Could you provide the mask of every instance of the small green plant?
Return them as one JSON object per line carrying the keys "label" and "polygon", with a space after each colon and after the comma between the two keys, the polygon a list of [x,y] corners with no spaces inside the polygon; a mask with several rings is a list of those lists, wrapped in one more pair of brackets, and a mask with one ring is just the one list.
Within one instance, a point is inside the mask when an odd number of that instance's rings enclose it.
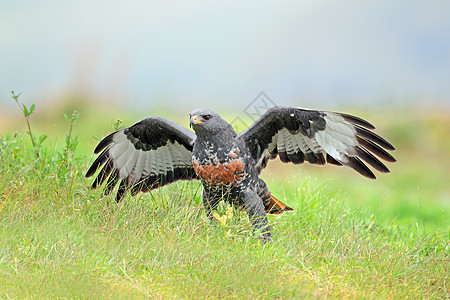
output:
{"label": "small green plant", "polygon": [[78,171],[74,166],[76,160],[78,159],[73,156],[78,145],[79,141],[77,136],[73,136],[73,129],[79,117],[79,112],[74,111],[70,117],[64,113],[64,117],[69,124],[69,129],[67,134],[65,134],[65,145],[62,151],[58,152],[57,161],[61,167],[58,169],[57,174],[61,184],[66,182],[67,178],[72,178],[73,181],[77,175]]}
{"label": "small green plant", "polygon": [[28,108],[23,104],[19,102],[19,97],[20,97],[22,93],[20,93],[16,95],[14,91],[11,91],[12,95],[12,97],[19,106],[19,107],[22,111],[25,117],[28,129],[28,132],[35,152],[38,159],[40,159],[40,157],[39,153],[42,143],[47,139],[47,135],[40,135],[38,139],[33,135],[29,119],[30,115],[34,112],[35,108],[35,104],[34,103]]}
{"label": "small green plant", "polygon": [[117,131],[123,127],[121,126],[122,120],[120,118],[118,118],[114,120],[113,125],[114,130]]}
{"label": "small green plant", "polygon": [[63,158],[66,162],[71,152],[73,156],[74,151],[75,151],[79,141],[78,142],[78,137],[73,137],[72,134],[73,128],[77,121],[79,116],[79,112],[74,110],[71,117],[64,113],[64,116],[66,120],[70,125],[69,126],[69,130],[68,134],[65,135],[65,140],[66,144],[63,153]]}

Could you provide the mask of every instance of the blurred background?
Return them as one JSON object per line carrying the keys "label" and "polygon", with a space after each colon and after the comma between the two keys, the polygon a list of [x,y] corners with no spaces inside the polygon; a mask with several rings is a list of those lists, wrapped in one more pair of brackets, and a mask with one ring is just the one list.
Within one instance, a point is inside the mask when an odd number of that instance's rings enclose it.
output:
{"label": "blurred background", "polygon": [[188,111],[201,106],[211,106],[219,110],[227,109],[232,105],[238,110],[242,103],[251,102],[262,90],[279,104],[326,109],[354,106],[376,108],[387,106],[400,107],[414,105],[450,105],[450,2],[446,0],[422,1],[418,0],[398,1],[380,0],[358,1],[336,1],[330,0],[308,1],[240,1],[92,1],[17,0],[0,2],[0,104],[3,112],[15,105],[10,99],[10,89],[23,93],[23,101],[35,102],[42,109],[76,96],[90,101],[101,102],[140,112],[144,109],[151,115],[151,109],[160,107]]}
{"label": "blurred background", "polygon": [[[37,135],[43,133],[49,135],[46,145],[62,144],[68,126],[62,114],[77,110],[81,114],[73,133],[79,137],[79,150],[90,155],[99,138],[110,132],[118,117],[127,126],[146,116],[158,114],[170,117],[187,127],[187,114],[196,107],[208,107],[223,113],[230,122],[237,118],[245,125],[252,121],[247,111],[262,95],[275,104],[345,112],[359,115],[372,121],[380,133],[397,147],[396,156],[399,162],[390,166],[393,174],[383,175],[375,183],[338,168],[311,168],[311,172],[333,182],[338,189],[344,174],[355,188],[345,190],[358,208],[371,205],[374,210],[384,207],[390,218],[440,218],[448,225],[450,198],[448,171],[450,164],[450,1],[391,0],[344,1],[322,0],[268,1],[118,1],[62,1],[46,0],[36,1],[0,1],[0,135],[10,132],[26,132],[26,125],[19,109],[12,99],[10,91],[23,92],[19,100],[27,105],[37,104],[30,121]],[[284,168],[279,174],[310,174],[309,166],[288,172]],[[375,200],[367,202],[368,189],[373,190]],[[408,206],[417,208],[414,213],[407,213]],[[278,171],[275,163],[268,173]],[[430,210],[424,210],[431,202],[435,206]]]}

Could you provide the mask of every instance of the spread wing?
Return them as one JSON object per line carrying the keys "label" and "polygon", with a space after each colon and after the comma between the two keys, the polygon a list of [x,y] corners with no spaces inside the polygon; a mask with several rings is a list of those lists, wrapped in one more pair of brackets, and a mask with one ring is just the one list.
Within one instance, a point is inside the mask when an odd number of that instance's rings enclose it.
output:
{"label": "spread wing", "polygon": [[378,158],[392,163],[397,160],[385,150],[395,150],[391,144],[371,130],[376,129],[373,125],[363,119],[347,114],[311,110],[289,107],[272,107],[246,130],[237,137],[244,140],[257,164],[256,168],[259,173],[265,167],[269,159],[273,159],[279,156],[281,161],[287,163],[302,164],[306,159],[309,163],[321,165],[328,163],[347,166],[352,168],[364,176],[375,180],[375,174],[367,167],[366,163],[379,172],[388,173],[388,169]]}
{"label": "spread wing", "polygon": [[156,116],[143,119],[130,127],[115,132],[104,138],[93,152],[97,154],[101,152],[87,172],[86,177],[92,176],[100,167],[104,165],[93,183],[91,188],[96,188],[106,181],[105,194],[109,194],[120,180],[116,201],[118,201],[123,197],[126,190],[131,189],[133,195],[140,191],[148,191],[179,180],[191,180],[197,178],[192,164],[192,149],[196,137],[193,132],[168,119]]}

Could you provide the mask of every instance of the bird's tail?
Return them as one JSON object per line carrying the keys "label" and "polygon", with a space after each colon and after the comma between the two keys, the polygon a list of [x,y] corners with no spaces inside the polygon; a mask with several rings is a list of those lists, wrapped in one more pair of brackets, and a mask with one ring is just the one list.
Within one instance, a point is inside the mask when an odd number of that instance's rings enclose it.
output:
{"label": "bird's tail", "polygon": [[265,209],[266,213],[273,214],[281,214],[287,211],[293,211],[293,209],[280,201],[273,196],[271,194],[269,201],[265,206]]}

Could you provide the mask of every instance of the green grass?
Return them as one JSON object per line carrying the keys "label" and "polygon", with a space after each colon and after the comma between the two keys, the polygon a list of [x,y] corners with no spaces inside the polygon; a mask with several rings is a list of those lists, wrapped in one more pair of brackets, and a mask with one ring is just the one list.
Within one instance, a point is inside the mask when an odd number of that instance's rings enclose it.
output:
{"label": "green grass", "polygon": [[[270,217],[274,238],[274,242],[263,245],[254,237],[245,213],[235,212],[225,225],[210,226],[206,223],[201,200],[201,190],[198,182],[180,182],[154,192],[126,198],[119,204],[99,191],[88,189],[91,181],[83,176],[94,156],[90,154],[96,141],[88,136],[105,134],[109,129],[92,132],[91,121],[84,123],[82,113],[73,134],[79,136],[80,146],[65,151],[63,140],[56,141],[52,134],[42,145],[38,159],[26,133],[0,135],[0,298],[185,298],[315,298],[319,297],[388,299],[419,298],[450,298],[450,225],[447,144],[429,132],[441,127],[446,118],[435,123],[425,119],[415,126],[428,125],[430,130],[419,133],[404,120],[397,119],[392,128],[386,127],[399,151],[395,154],[399,162],[391,167],[392,173],[373,181],[358,177],[349,170],[332,166],[324,168],[282,166],[274,162],[263,174],[274,195],[294,208],[295,212]],[[228,207],[222,205],[219,214],[224,215]],[[432,149],[432,157],[423,156]]]}

